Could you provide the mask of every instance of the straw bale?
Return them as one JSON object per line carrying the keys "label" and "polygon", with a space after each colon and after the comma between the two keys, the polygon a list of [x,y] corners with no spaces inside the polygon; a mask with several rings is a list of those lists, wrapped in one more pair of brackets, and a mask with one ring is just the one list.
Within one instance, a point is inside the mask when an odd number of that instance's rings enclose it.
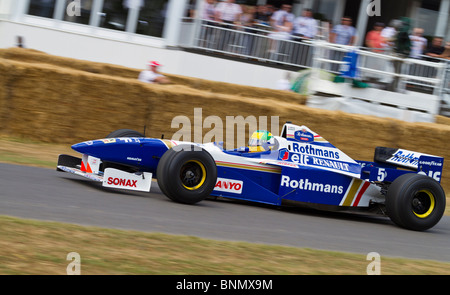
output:
{"label": "straw bale", "polygon": [[[202,139],[212,128],[205,128],[205,119],[209,116],[218,116],[225,126],[227,117],[267,116],[267,122],[270,127],[271,116],[279,118],[279,132],[286,121],[308,126],[355,159],[372,160],[375,146],[397,147],[450,158],[449,138],[450,126],[448,118],[437,116],[437,123],[411,123],[390,119],[309,108],[298,95],[254,87],[248,87],[172,75],[173,85],[159,85],[147,84],[137,81],[138,70],[122,68],[117,66],[55,57],[37,51],[9,49],[0,51],[0,133],[47,142],[72,144],[80,141],[104,137],[114,129],[127,128],[143,131],[145,126],[147,136],[170,138],[184,126],[170,126],[177,116],[186,116],[192,124],[190,132],[191,140],[194,140],[195,130],[199,131]],[[450,189],[450,165],[444,165],[443,184],[445,190]],[[201,118],[195,122],[193,113],[196,108],[201,109]],[[233,131],[235,143],[237,139],[236,130],[226,130],[224,141]],[[251,130],[246,130],[246,140]]]}
{"label": "straw bale", "polygon": [[[131,79],[136,80],[141,69],[134,69],[121,66],[104,63],[86,61],[69,58],[50,55],[33,49],[17,48],[10,48],[6,49],[0,49],[0,57],[11,60],[31,63],[52,65],[64,68],[98,74]],[[184,85],[190,88],[210,92],[228,94],[245,97],[266,98],[271,98],[275,97],[279,100],[298,103],[305,104],[306,98],[295,93],[257,87],[238,85],[176,75],[170,74],[165,74],[177,85]]]}

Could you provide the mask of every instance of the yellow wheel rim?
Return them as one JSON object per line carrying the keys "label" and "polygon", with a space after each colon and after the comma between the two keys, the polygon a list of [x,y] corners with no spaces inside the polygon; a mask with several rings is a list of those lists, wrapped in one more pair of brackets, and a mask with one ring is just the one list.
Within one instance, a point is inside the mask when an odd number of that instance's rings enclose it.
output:
{"label": "yellow wheel rim", "polygon": [[433,194],[428,190],[421,190],[417,192],[412,201],[412,208],[415,215],[419,218],[425,218],[429,216],[433,211],[435,207],[435,198]]}
{"label": "yellow wheel rim", "polygon": [[201,187],[204,183],[206,179],[206,170],[204,165],[200,161],[194,160],[190,160],[183,164],[180,170],[180,178],[182,182],[183,187],[189,190],[195,190]]}

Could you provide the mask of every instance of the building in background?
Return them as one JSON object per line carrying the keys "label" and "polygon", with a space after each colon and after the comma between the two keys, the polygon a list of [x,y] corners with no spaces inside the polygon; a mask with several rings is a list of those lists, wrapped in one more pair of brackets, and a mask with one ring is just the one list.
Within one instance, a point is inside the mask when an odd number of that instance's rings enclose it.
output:
{"label": "building in background", "polygon": [[[163,72],[255,86],[264,86],[271,85],[268,80],[277,81],[284,75],[284,69],[270,68],[270,64],[251,64],[227,60],[217,56],[213,57],[186,50],[193,45],[198,34],[198,20],[191,19],[201,7],[203,0],[0,0],[0,49],[15,46],[18,35],[23,38],[24,46],[57,55],[101,62],[112,63],[137,68],[143,68],[148,60],[156,59],[164,63]],[[450,25],[449,18],[450,0],[287,0],[236,0],[236,3],[244,5],[258,5],[269,4],[277,8],[282,4],[291,4],[293,13],[298,17],[306,7],[312,9],[316,18],[338,24],[343,16],[350,16],[357,31],[357,45],[363,45],[364,36],[375,22],[389,23],[390,20],[405,16],[410,17],[413,21],[413,26],[423,28],[425,36],[442,36],[445,40],[450,40]],[[372,4],[380,6],[380,15],[369,16],[367,9]],[[265,70],[264,74],[259,74],[259,70],[263,65]]]}

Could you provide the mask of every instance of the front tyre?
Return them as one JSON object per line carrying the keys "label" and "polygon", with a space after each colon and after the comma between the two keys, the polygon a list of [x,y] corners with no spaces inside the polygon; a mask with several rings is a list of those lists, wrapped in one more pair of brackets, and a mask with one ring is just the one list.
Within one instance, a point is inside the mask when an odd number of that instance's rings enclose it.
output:
{"label": "front tyre", "polygon": [[125,137],[143,137],[145,136],[141,133],[137,131],[130,129],[119,129],[109,133],[106,137],[106,138],[110,138]]}
{"label": "front tyre", "polygon": [[444,214],[446,203],[445,193],[439,183],[433,179],[427,176],[413,173],[408,173],[397,178],[389,187],[386,197],[386,207],[387,213],[393,222],[402,227],[413,230],[422,231],[430,228],[437,224]]}
{"label": "front tyre", "polygon": [[[106,136],[106,138],[130,137],[138,137],[140,138],[145,136],[141,133],[137,131],[130,129],[119,129],[114,131],[113,131]],[[104,171],[104,169],[109,168],[113,168],[125,171],[130,173],[134,173],[137,169],[134,167],[127,166],[120,164],[111,162],[103,161],[102,162],[101,171]]]}
{"label": "front tyre", "polygon": [[172,200],[180,203],[191,204],[199,202],[209,196],[213,190],[215,186],[217,178],[217,168],[214,160],[208,152],[198,147],[186,145],[187,146],[177,146],[176,148],[168,150],[161,158],[158,165],[156,175],[159,187],[164,194]]}

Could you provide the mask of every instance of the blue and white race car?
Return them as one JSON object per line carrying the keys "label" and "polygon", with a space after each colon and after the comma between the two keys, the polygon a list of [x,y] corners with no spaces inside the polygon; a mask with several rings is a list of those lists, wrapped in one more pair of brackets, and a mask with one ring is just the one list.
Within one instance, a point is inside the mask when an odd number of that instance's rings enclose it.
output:
{"label": "blue and white race car", "polygon": [[320,136],[305,126],[298,126],[288,122],[284,125],[280,136],[272,136],[268,131],[258,131],[253,134],[247,147],[229,150],[223,148],[223,144],[214,142],[203,144],[162,139],[148,138],[136,131],[125,129],[114,131],[106,138],[74,144],[71,148],[82,154],[81,158],[65,155],[59,155],[57,170],[73,173],[100,182],[106,187],[143,191],[150,191],[152,178],[156,178],[161,191],[171,200],[192,205],[210,196],[216,196],[263,203],[279,206],[290,205],[306,206],[324,210],[356,210],[389,216],[394,223],[405,228],[415,230],[426,230],[438,223],[445,211],[446,198],[440,182],[444,158],[406,150],[380,147],[375,148],[374,162],[354,160]]}

